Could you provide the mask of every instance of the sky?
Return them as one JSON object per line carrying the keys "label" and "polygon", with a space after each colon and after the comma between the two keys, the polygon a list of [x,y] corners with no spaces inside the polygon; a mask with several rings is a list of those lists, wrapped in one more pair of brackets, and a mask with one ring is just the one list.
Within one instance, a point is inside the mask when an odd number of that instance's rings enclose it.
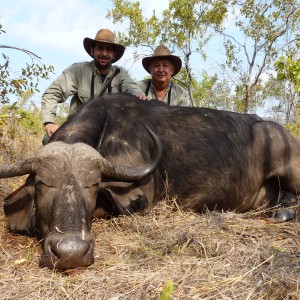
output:
{"label": "sky", "polygon": [[[106,28],[117,31],[126,32],[126,25],[116,25],[106,18],[108,10],[113,8],[112,0],[0,0],[0,23],[5,33],[0,34],[0,45],[5,45],[22,48],[30,51],[41,57],[41,63],[54,66],[55,71],[48,80],[41,79],[39,86],[40,93],[36,93],[31,100],[38,105],[41,100],[41,96],[44,91],[61,72],[75,62],[90,61],[91,57],[85,52],[82,40],[86,37],[94,38],[99,29]],[[192,67],[195,75],[201,77],[201,71],[205,70],[214,75],[217,71],[216,66],[224,50],[221,46],[222,42],[211,43],[211,48],[207,50],[208,62],[204,62],[200,54],[193,53]],[[141,59],[134,63],[132,56],[135,49],[127,48],[124,55],[116,64],[126,68],[133,79],[139,81],[149,74],[143,69]],[[28,63],[32,63],[30,59],[25,53],[16,50],[0,49],[0,66],[3,61],[1,53],[8,55],[10,59],[10,72],[19,71]],[[163,10],[168,8],[169,0],[139,0],[144,17],[150,17],[154,9],[158,18]],[[228,29],[233,24],[227,23]]]}
{"label": "sky", "polygon": [[[22,48],[31,51],[40,57],[43,64],[55,66],[55,74],[51,74],[51,79],[40,81],[39,88],[42,93],[53,80],[66,68],[76,62],[87,61],[92,60],[83,47],[83,39],[86,37],[94,38],[99,29],[104,28],[121,31],[127,29],[115,25],[105,17],[108,10],[113,8],[112,0],[0,0],[0,23],[5,33],[0,35],[0,44]],[[126,68],[133,79],[138,80],[142,79],[149,74],[143,69],[141,61],[137,61],[134,65],[131,58],[133,49],[127,48],[124,55],[116,64]],[[0,53],[4,53],[10,57],[10,66],[12,71],[16,71],[27,65],[26,62],[31,63],[30,59],[26,54],[16,50],[1,49]],[[151,16],[154,9],[158,13],[168,7],[169,0],[140,0],[142,10],[145,16]],[[40,93],[33,97],[39,98],[35,102],[40,100]]]}

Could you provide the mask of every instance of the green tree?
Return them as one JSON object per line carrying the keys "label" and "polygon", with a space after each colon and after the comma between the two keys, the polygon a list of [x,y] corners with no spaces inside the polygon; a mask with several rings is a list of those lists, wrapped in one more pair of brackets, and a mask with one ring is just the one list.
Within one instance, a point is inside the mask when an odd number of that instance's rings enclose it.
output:
{"label": "green tree", "polygon": [[300,59],[293,59],[292,57],[282,56],[275,62],[274,66],[277,73],[276,79],[279,81],[284,83],[285,99],[286,104],[294,114],[294,120],[297,126],[298,126],[300,122],[299,117],[299,104],[300,82]]}
{"label": "green tree", "polygon": [[[3,45],[0,44],[0,48],[5,49],[13,49],[24,53],[30,57],[32,63],[28,63],[17,73],[10,71],[10,58],[6,54],[2,53],[2,62],[0,62],[0,104],[9,103],[10,99],[9,98],[10,95],[21,96],[24,92],[31,91],[31,92],[38,91],[38,83],[41,78],[48,79],[49,73],[53,73],[53,66],[47,66],[41,63],[40,60],[41,58],[32,52],[28,50],[21,48],[13,46]],[[5,33],[0,23],[0,34]]]}
{"label": "green tree", "polygon": [[287,80],[291,82],[293,85],[295,92],[300,93],[300,59],[294,59],[290,57],[281,56],[275,63],[275,70],[277,73],[277,79],[283,81]]}
{"label": "green tree", "polygon": [[[191,84],[192,91],[192,96],[194,100],[194,105],[198,107],[200,106],[204,107],[217,108],[222,108],[227,109],[229,104],[225,102],[228,99],[229,91],[225,86],[223,86],[219,80],[217,75],[215,74],[211,76],[205,71],[201,71],[201,80],[192,79]],[[182,81],[186,82],[188,74],[184,70],[179,74]],[[192,77],[195,78],[195,77],[192,73]],[[226,94],[226,96],[223,95]]]}
{"label": "green tree", "polygon": [[300,6],[297,0],[267,0],[263,1],[255,0],[240,1],[236,0],[229,1],[225,0],[170,0],[168,9],[164,10],[160,19],[154,10],[150,18],[144,17],[139,2],[133,2],[125,0],[113,0],[114,8],[108,12],[107,18],[112,18],[114,23],[122,23],[124,29],[122,33],[118,33],[118,37],[125,45],[149,47],[153,50],[159,43],[165,43],[174,53],[178,53],[184,60],[184,65],[187,76],[183,83],[190,93],[191,99],[194,92],[194,79],[195,70],[191,65],[191,56],[201,54],[204,60],[206,58],[205,47],[211,40],[214,31],[221,35],[215,42],[224,44],[226,55],[224,61],[219,62],[222,72],[229,74],[226,79],[228,86],[233,85],[231,91],[233,101],[232,106],[241,111],[247,112],[258,104],[261,105],[262,82],[273,68],[273,64],[286,48],[296,44],[299,40]]}
{"label": "green tree", "polygon": [[145,47],[149,48],[153,51],[159,44],[164,44],[168,46],[173,53],[178,53],[179,56],[183,57],[185,73],[185,81],[181,83],[187,88],[192,102],[193,100],[193,69],[190,62],[192,53],[201,53],[205,58],[205,54],[202,49],[210,39],[210,34],[208,29],[212,26],[220,27],[227,13],[227,0],[170,0],[169,4],[169,8],[162,12],[162,16],[158,18],[155,10],[149,18],[144,17],[139,2],[135,2],[124,0],[113,0],[114,8],[108,12],[107,17],[112,19],[114,23],[128,23],[128,29],[116,33],[118,40],[126,46]]}
{"label": "green tree", "polygon": [[[26,91],[14,103],[8,103],[0,105],[0,149],[4,150],[5,155],[0,156],[0,160],[3,160],[2,163],[7,160],[10,161],[17,158],[21,158],[28,149],[33,149],[40,146],[41,144],[42,137],[44,133],[40,109],[31,101],[32,95],[32,91]],[[39,139],[40,143],[36,143]]]}
{"label": "green tree", "polygon": [[254,101],[256,85],[260,83],[261,76],[272,69],[274,62],[283,51],[292,45],[295,45],[299,39],[300,7],[298,0],[268,0],[262,1],[258,0],[236,1],[231,2],[231,20],[234,24],[234,30],[230,32],[230,27],[225,28],[217,28],[217,30],[224,38],[224,44],[227,56],[227,60],[222,66],[224,69],[229,67],[237,76],[234,79],[238,86],[243,87],[244,93],[244,102],[242,110],[247,113],[254,105]]}

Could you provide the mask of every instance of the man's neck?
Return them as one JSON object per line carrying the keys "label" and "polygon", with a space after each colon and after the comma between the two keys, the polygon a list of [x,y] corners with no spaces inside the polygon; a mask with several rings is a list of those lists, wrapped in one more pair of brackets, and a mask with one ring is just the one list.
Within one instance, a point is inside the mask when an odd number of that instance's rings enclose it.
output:
{"label": "man's neck", "polygon": [[161,92],[166,91],[169,87],[170,83],[168,83],[162,82],[164,83],[158,82],[153,82],[152,80],[152,84],[154,88],[157,92]]}
{"label": "man's neck", "polygon": [[163,100],[165,97],[169,88],[170,84],[162,83],[154,83],[152,80],[152,85],[155,91],[156,96],[157,100]]}
{"label": "man's neck", "polygon": [[110,69],[98,69],[100,75],[107,75],[107,74],[109,70]]}
{"label": "man's neck", "polygon": [[98,70],[99,74],[104,75],[106,75],[112,67],[111,65],[107,67],[103,67],[96,64],[94,64],[95,68]]}

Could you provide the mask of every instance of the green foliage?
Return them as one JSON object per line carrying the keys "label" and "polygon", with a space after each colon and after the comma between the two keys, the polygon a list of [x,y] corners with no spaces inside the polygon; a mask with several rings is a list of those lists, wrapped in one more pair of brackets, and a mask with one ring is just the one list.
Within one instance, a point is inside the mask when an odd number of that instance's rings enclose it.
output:
{"label": "green foliage", "polygon": [[[207,94],[209,86],[207,82],[208,78],[204,76],[202,82],[195,83],[194,69],[190,62],[193,53],[200,53],[204,59],[206,58],[205,47],[212,37],[214,32],[221,33],[227,60],[219,62],[221,69],[232,76],[227,76],[226,88],[227,94],[225,102],[229,105],[228,95],[233,96],[231,108],[235,107],[239,111],[250,111],[257,103],[261,104],[261,75],[272,69],[274,61],[282,51],[299,40],[299,29],[300,15],[297,0],[287,0],[277,1],[269,0],[262,2],[258,0],[242,1],[230,0],[170,0],[168,8],[162,11],[161,17],[157,17],[155,10],[149,18],[144,17],[139,1],[113,0],[114,8],[108,12],[107,17],[112,19],[114,23],[122,23],[125,28],[128,24],[128,30],[123,29],[123,33],[118,33],[118,38],[127,46],[147,46],[153,50],[157,45],[163,43],[170,48],[173,53],[183,58],[185,73],[180,79],[190,95],[196,95],[196,102],[200,104]],[[230,31],[231,27],[226,24],[228,20],[235,23],[234,32]],[[210,92],[220,90],[220,86],[215,90],[212,85]],[[219,83],[215,82],[215,88]],[[228,87],[232,84],[236,86]]]}
{"label": "green foliage", "polygon": [[107,17],[113,19],[113,23],[122,23],[129,18],[130,22],[129,27],[126,34],[125,33],[117,32],[116,35],[118,41],[126,46],[139,46],[143,44],[155,44],[157,36],[160,34],[160,22],[156,16],[154,11],[152,16],[148,19],[143,17],[139,2],[135,2],[123,0],[113,0],[115,8],[107,13]]}
{"label": "green foliage", "polygon": [[169,8],[162,12],[162,16],[158,19],[155,10],[149,18],[144,17],[139,1],[113,0],[114,8],[108,12],[107,18],[112,18],[114,23],[122,23],[124,28],[124,23],[127,22],[129,28],[121,33],[116,33],[119,42],[127,46],[133,46],[137,47],[144,46],[148,47],[153,50],[160,44],[165,44],[173,52],[184,58],[185,70],[187,74],[184,84],[190,95],[192,95],[193,75],[193,71],[190,65],[190,57],[193,52],[201,52],[204,57],[205,55],[202,50],[204,46],[208,41],[210,37],[208,30],[209,26],[220,26],[226,16],[227,10],[227,1],[223,0],[207,0],[203,1],[195,0],[170,0],[169,4]]}
{"label": "green foliage", "polygon": [[[4,104],[10,102],[9,95],[21,96],[25,92],[29,91],[31,92],[38,91],[38,84],[41,79],[49,79],[49,74],[54,72],[53,66],[47,66],[39,62],[39,57],[33,53],[25,49],[18,48],[12,46],[0,45],[0,48],[7,49],[13,49],[17,51],[22,52],[28,55],[34,62],[30,64],[26,63],[26,66],[22,68],[19,72],[13,72],[10,68],[10,58],[4,53],[2,53],[2,57],[3,61],[0,65],[0,103]],[[0,23],[0,34],[6,32],[2,28],[2,26]]]}
{"label": "green foliage", "polygon": [[139,1],[134,2],[125,0],[113,0],[114,8],[108,12],[107,17],[112,19],[114,23],[120,23],[129,22],[128,29],[124,31],[127,33],[117,33],[119,40],[127,46],[139,46],[144,45],[152,48],[161,43],[165,43],[172,49],[177,48],[177,51],[181,51],[185,44],[189,44],[193,41],[202,45],[205,43],[201,40],[205,35],[208,25],[220,26],[226,15],[227,11],[227,2],[223,0],[217,0],[213,1],[209,0],[204,1],[192,0],[171,0],[169,3],[169,8],[163,11],[161,19],[157,17],[155,10],[149,18],[144,17]]}
{"label": "green foliage", "polygon": [[31,152],[40,147],[44,132],[43,126],[40,113],[40,109],[33,103],[31,99],[32,93],[29,91],[22,95],[17,101],[13,103],[0,105],[0,147],[5,154],[0,158],[4,161],[12,161],[16,159],[22,159],[25,153]]}
{"label": "green foliage", "polygon": [[[9,136],[12,140],[16,138],[21,128],[26,131],[27,131],[36,136],[43,131],[43,126],[41,118],[40,110],[34,105],[30,103],[31,94],[29,91],[26,95],[24,94],[22,99],[12,104],[5,104],[1,106],[0,111],[0,124],[2,128],[6,128],[5,134]],[[0,131],[0,137],[2,137],[5,131]]]}
{"label": "green foliage", "polygon": [[299,125],[293,122],[294,123],[287,123],[285,126],[287,129],[295,135],[299,137],[300,137],[300,129]]}
{"label": "green foliage", "polygon": [[[215,102],[214,104],[212,100],[215,96],[214,92],[218,81],[218,79],[217,75],[209,76],[207,72],[203,71],[201,75],[202,79],[202,80],[198,81],[195,79],[193,79],[191,85],[192,89],[192,93],[194,101],[194,104],[196,107],[201,106],[211,107],[215,107]],[[180,80],[185,81],[187,81],[186,76],[187,78],[187,74],[185,70],[181,70],[180,75],[182,79]]]}
{"label": "green foliage", "polygon": [[288,81],[283,81],[278,79],[276,74],[273,75],[270,75],[268,79],[264,84],[262,88],[262,98],[269,101],[273,105],[269,106],[274,119],[278,122],[282,124],[296,122],[298,118],[297,113],[299,109],[299,105],[296,99],[296,95],[292,83]]}
{"label": "green foliage", "polygon": [[282,56],[274,63],[275,69],[277,73],[277,79],[281,81],[285,81],[287,80],[291,82],[294,86],[295,91],[299,93],[300,93],[300,59],[296,60],[294,60],[291,58]]}
{"label": "green foliage", "polygon": [[242,60],[238,57],[236,55],[237,52],[239,51],[237,45],[236,45],[229,39],[224,42],[224,46],[226,53],[226,60],[225,64],[221,64],[221,67],[224,71],[228,66],[233,72],[237,72],[238,70],[238,66],[242,64]]}
{"label": "green foliage", "polygon": [[160,300],[169,300],[172,294],[173,290],[174,284],[172,280],[167,280],[164,284],[163,289],[160,296]]}
{"label": "green foliage", "polygon": [[295,44],[299,38],[299,24],[300,20],[299,5],[298,0],[287,0],[277,1],[269,0],[262,2],[258,0],[242,1],[232,0],[230,7],[235,25],[234,33],[228,30],[223,30],[219,28],[217,30],[224,38],[224,45],[227,57],[226,63],[222,63],[224,68],[229,68],[235,75],[237,86],[244,85],[244,111],[247,112],[253,105],[256,90],[256,85],[260,83],[261,76],[273,67],[273,64],[282,51]]}
{"label": "green foliage", "polygon": [[208,106],[211,103],[210,99],[212,95],[212,92],[216,84],[217,80],[218,80],[217,75],[212,76],[208,76],[207,72],[204,71],[202,74],[202,81],[198,83],[194,81],[194,91],[195,91],[194,95],[193,95],[196,100],[196,106],[200,106],[201,101],[203,103],[201,106],[206,102]]}
{"label": "green foliage", "polygon": [[199,47],[198,50],[202,49],[208,40],[209,39],[209,35],[205,37],[209,26],[220,26],[227,13],[226,1],[214,1],[208,0],[204,1],[192,0],[172,0],[169,4],[169,9],[165,10],[164,9],[162,21],[164,30],[162,31],[163,42],[169,44],[170,48],[175,45],[178,49],[184,49],[188,43],[190,46],[194,40]]}
{"label": "green foliage", "polygon": [[0,35],[1,33],[5,33],[5,32],[2,28],[4,27],[0,24]]}
{"label": "green foliage", "polygon": [[[38,85],[40,78],[48,79],[49,73],[53,71],[53,67],[47,67],[44,65],[36,64],[38,63],[28,64],[26,62],[26,67],[21,69],[21,73],[19,76],[12,78],[9,69],[9,59],[3,66],[0,72],[0,88],[1,86],[0,95],[0,103],[9,103],[9,95],[14,95],[19,96],[23,94],[24,92],[29,91],[33,92],[35,91],[39,92]],[[7,58],[3,53],[3,57],[7,59]]]}
{"label": "green foliage", "polygon": [[66,120],[69,114],[70,106],[70,104],[68,100],[67,102],[61,103],[58,107],[56,116],[55,121],[56,124],[58,125],[62,125]]}

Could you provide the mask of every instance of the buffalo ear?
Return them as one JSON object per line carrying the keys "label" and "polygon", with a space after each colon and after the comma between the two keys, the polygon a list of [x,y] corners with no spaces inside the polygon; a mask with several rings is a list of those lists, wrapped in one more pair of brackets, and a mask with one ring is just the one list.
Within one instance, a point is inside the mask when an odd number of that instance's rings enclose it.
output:
{"label": "buffalo ear", "polygon": [[[103,209],[113,216],[123,215],[127,215],[132,213],[144,211],[148,205],[148,200],[144,193],[142,189],[134,183],[126,182],[115,182],[102,182],[100,186],[101,192],[105,194],[110,204],[110,210],[107,206]],[[100,201],[100,206],[97,201],[97,207],[104,206],[103,197]],[[97,199],[101,198],[101,195]]]}
{"label": "buffalo ear", "polygon": [[33,235],[35,232],[35,217],[34,198],[34,194],[35,186],[31,185],[24,184],[5,198],[3,206],[5,215],[7,217],[9,229],[14,233],[17,233],[29,235]]}

